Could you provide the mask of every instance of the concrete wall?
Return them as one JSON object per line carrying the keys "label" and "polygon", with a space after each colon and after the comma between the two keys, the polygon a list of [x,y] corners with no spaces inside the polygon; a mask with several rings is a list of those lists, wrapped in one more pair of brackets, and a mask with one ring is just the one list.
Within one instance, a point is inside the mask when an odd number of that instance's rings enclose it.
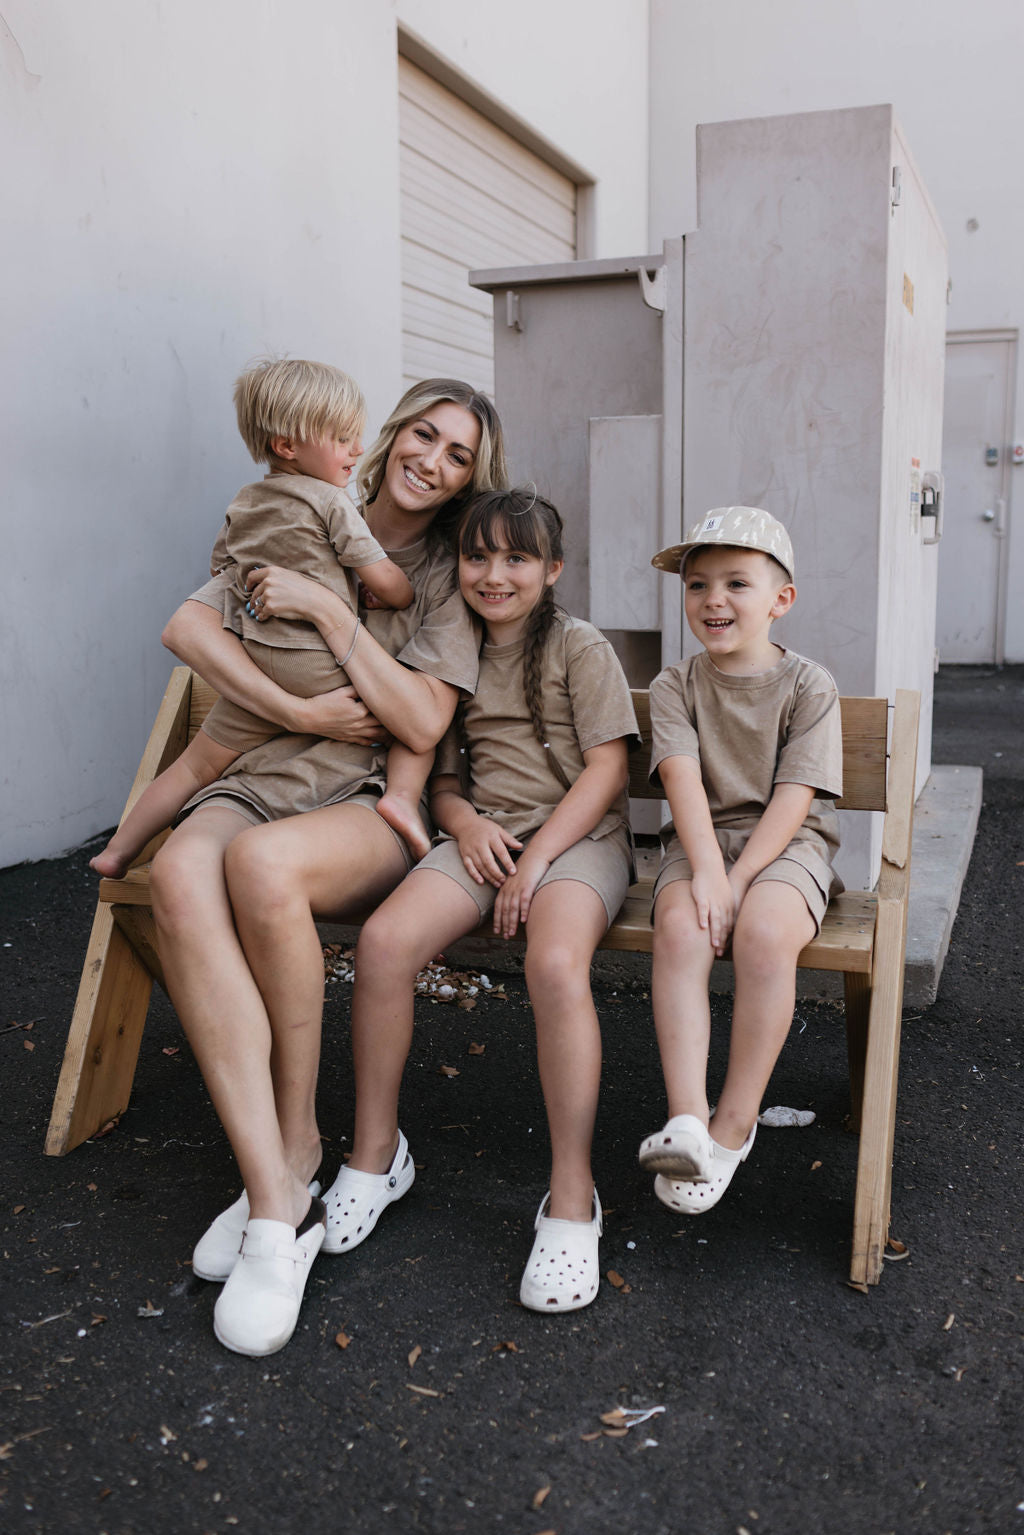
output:
{"label": "concrete wall", "polygon": [[[947,315],[949,329],[1024,327],[1024,206],[1005,149],[1024,144],[1024,98],[1018,77],[1024,50],[1024,27],[1019,0],[979,0],[969,7],[956,0],[854,0],[843,6],[822,6],[818,0],[778,0],[770,6],[743,0],[651,0],[651,247],[696,225],[695,130],[697,123],[892,102],[948,240],[952,299]],[[1009,591],[1019,591],[1024,583],[1024,468],[1014,471],[1016,532],[1011,531]],[[1006,637],[1007,660],[1024,660],[1024,605],[1010,601]],[[1018,376],[1017,435],[1024,436],[1024,370]]]}
{"label": "concrete wall", "polygon": [[162,621],[205,574],[210,546],[228,498],[254,472],[234,428],[229,389],[246,360],[269,349],[338,361],[360,379],[377,422],[399,391],[400,351],[396,53],[398,24],[406,25],[594,177],[591,245],[597,255],[641,248],[646,242],[647,0],[565,0],[556,8],[525,0],[512,12],[500,1],[379,0],[216,0],[110,0],[100,7],[73,0],[7,0],[0,25],[3,286],[0,315],[7,364],[2,387],[5,565],[0,613],[0,706],[4,803],[0,865],[55,853],[112,824],[120,811],[171,663],[157,638]]}

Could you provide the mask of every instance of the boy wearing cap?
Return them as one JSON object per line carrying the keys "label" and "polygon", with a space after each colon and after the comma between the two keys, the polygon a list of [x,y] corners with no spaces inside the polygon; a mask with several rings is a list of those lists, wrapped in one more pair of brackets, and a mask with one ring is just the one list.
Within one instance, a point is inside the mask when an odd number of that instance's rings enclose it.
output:
{"label": "boy wearing cap", "polygon": [[[761,1100],[793,1017],[797,956],[818,930],[831,894],[842,887],[831,867],[838,844],[838,820],[832,798],[841,794],[842,748],[838,691],[827,670],[772,641],[771,627],[796,601],[793,553],[786,529],[763,509],[727,506],[708,513],[682,543],[657,553],[654,567],[682,574],[686,620],[704,650],[662,671],[651,685],[652,767],[666,793],[674,824],[663,831],[663,856],[654,892],[653,1009],[668,1098],[669,1122],[640,1145],[640,1166],[655,1173],[655,1194],[674,1210],[698,1215],[718,1202],[753,1143]],[[735,993],[727,1075],[711,1118],[706,1083],[710,1027],[708,984],[713,961],[731,942]]]}

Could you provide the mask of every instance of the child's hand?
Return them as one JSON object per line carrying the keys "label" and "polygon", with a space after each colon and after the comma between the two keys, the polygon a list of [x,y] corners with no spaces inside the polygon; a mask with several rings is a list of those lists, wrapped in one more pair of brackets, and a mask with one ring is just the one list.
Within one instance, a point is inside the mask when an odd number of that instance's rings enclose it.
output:
{"label": "child's hand", "polygon": [[728,874],[728,881],[732,891],[734,900],[734,921],[752,881],[752,877],[733,865]]}
{"label": "child's hand", "polygon": [[711,872],[699,871],[694,873],[691,889],[700,927],[708,931],[710,941],[716,956],[721,957],[724,951],[734,923],[737,903],[733,887],[725,873],[724,866]]}
{"label": "child's hand", "polygon": [[494,933],[507,939],[514,937],[520,923],[525,925],[537,887],[550,865],[548,860],[528,849],[519,861],[512,876],[506,880],[500,889],[494,906],[493,925]]}
{"label": "child's hand", "polygon": [[523,844],[493,822],[479,815],[458,837],[459,851],[466,869],[478,884],[490,883],[500,890],[509,875],[515,875],[516,865],[508,849],[521,849]]}
{"label": "child's hand", "polygon": [[363,582],[358,583],[358,605],[367,611],[386,609],[390,606],[368,589]]}

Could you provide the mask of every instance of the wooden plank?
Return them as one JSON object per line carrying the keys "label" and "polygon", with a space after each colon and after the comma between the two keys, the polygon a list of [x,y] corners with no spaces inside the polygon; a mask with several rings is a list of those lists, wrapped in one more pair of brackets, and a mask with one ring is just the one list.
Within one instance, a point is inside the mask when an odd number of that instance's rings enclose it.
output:
{"label": "wooden plank", "polygon": [[155,920],[148,906],[113,905],[111,909],[114,921],[154,980],[165,986],[161,960],[159,955]]}
{"label": "wooden plank", "polygon": [[884,861],[898,868],[908,868],[910,858],[920,706],[920,694],[907,690],[897,690],[895,701],[889,781],[890,812],[884,825],[882,856]]}
{"label": "wooden plank", "polygon": [[845,696],[840,699],[843,741],[843,797],[836,802],[840,808],[863,810],[885,810],[887,782],[886,756],[888,721],[888,705],[886,699]]}
{"label": "wooden plank", "polygon": [[152,984],[150,973],[116,925],[110,907],[101,903],[97,908],[52,1110],[45,1148],[47,1155],[63,1155],[86,1139],[110,1119],[122,1114],[128,1103]]}
{"label": "wooden plank", "polygon": [[907,909],[904,901],[882,900],[879,905],[876,933],[876,968],[872,981],[855,1201],[850,1277],[854,1283],[878,1284],[883,1265],[883,1255],[889,1227],[892,1165],[898,1073]]}

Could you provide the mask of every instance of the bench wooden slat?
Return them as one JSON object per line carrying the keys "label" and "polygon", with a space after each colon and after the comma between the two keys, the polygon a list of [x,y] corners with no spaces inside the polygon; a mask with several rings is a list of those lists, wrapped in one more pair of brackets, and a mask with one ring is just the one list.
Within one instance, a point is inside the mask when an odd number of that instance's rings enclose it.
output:
{"label": "bench wooden slat", "polygon": [[[843,973],[853,1123],[861,1129],[850,1276],[856,1283],[878,1283],[888,1230],[919,708],[919,695],[900,689],[892,713],[892,749],[887,761],[888,705],[886,699],[845,697],[841,700],[844,761],[844,808],[885,812],[882,871],[875,891],[846,891],[830,903],[820,934],[799,956],[799,966]],[[54,1104],[46,1147],[49,1154],[64,1154],[126,1108],[153,978],[161,977],[150,905],[150,858],[158,838],[121,880],[101,879],[97,912]],[[193,736],[218,695],[182,666],[172,676],[129,798],[129,805]],[[651,879],[634,884],[601,946],[612,951],[651,953],[653,934],[650,919]],[[630,795],[638,799],[663,799],[662,791],[649,783],[650,723],[647,691],[632,693],[645,744],[630,754]],[[477,933],[492,936],[488,920]]]}

